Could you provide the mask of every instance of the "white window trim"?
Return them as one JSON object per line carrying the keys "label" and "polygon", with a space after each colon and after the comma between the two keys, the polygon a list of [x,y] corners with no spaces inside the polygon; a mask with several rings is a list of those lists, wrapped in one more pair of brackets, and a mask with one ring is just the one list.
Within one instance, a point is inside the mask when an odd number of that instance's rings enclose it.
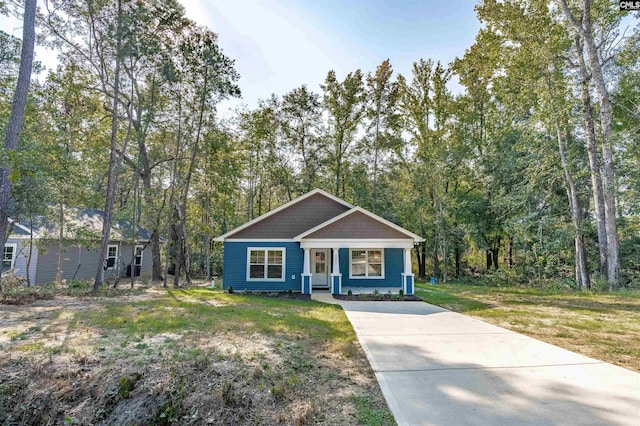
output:
{"label": "white window trim", "polygon": [[[286,247],[247,247],[246,264],[246,281],[251,282],[284,282],[286,279]],[[275,250],[282,251],[282,278],[250,278],[250,255],[251,251],[265,251],[265,277],[268,272],[268,251],[273,251]]]}
{"label": "white window trim", "polygon": [[[349,248],[349,279],[355,279],[353,280],[364,279],[385,279],[385,252],[384,248]],[[381,276],[371,276],[371,277],[367,275],[363,276],[353,276],[352,269],[352,253],[354,250],[359,251],[363,251],[367,252],[366,257],[366,265],[368,265],[368,250],[377,250],[381,251]],[[365,273],[368,274],[368,267],[365,268]]]}
{"label": "white window trim", "polygon": [[[8,243],[3,246],[5,247],[11,247],[13,248],[11,261],[11,265],[9,269],[14,269],[15,264],[17,256],[17,244],[15,243]],[[4,247],[3,250],[2,262],[4,262]]]}
{"label": "white window trim", "polygon": [[[142,268],[143,261],[144,257],[144,245],[135,245],[134,252],[133,266],[136,267],[136,266]],[[139,247],[140,249],[140,265],[136,264],[136,254]]]}
{"label": "white window trim", "polygon": [[105,261],[108,266],[108,259],[110,258],[109,253],[109,249],[113,247],[115,247],[116,251],[114,263],[112,267],[108,267],[104,270],[112,270],[116,269],[118,265],[119,251],[119,246],[116,244],[109,244],[108,247],[107,252],[107,256],[105,257]]}

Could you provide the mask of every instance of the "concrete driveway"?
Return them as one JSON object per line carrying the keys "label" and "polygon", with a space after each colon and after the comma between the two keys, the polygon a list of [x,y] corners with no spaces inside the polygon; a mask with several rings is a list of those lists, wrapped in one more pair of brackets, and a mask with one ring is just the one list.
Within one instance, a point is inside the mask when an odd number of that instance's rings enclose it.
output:
{"label": "concrete driveway", "polygon": [[493,325],[422,302],[341,302],[375,372],[386,399],[399,425],[640,425],[640,374],[551,345]]}

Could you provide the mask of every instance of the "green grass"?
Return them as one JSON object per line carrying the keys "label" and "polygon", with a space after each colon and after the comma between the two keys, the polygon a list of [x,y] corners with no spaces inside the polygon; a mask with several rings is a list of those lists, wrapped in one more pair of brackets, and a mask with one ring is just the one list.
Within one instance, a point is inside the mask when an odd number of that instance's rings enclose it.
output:
{"label": "green grass", "polygon": [[[79,294],[73,301],[61,298],[59,308],[52,302],[44,312],[29,305],[12,310],[14,325],[5,329],[6,348],[0,347],[0,356],[7,350],[21,354],[25,365],[16,367],[15,377],[29,377],[25,384],[38,382],[37,387],[57,396],[56,405],[66,414],[82,399],[72,398],[74,393],[104,388],[100,398],[94,401],[96,413],[107,416],[116,411],[112,404],[133,401],[142,394],[159,395],[155,422],[162,425],[161,414],[168,423],[195,415],[202,424],[209,415],[225,424],[247,423],[249,418],[257,424],[291,423],[296,424],[346,424],[354,422],[354,413],[361,425],[390,425],[395,423],[385,404],[372,371],[343,310],[338,306],[309,301],[238,293],[230,294],[215,289],[195,288],[165,290],[154,288],[144,297],[89,298]],[[70,378],[62,392],[57,377],[64,377],[69,367],[91,365],[92,374]],[[19,407],[30,394],[14,394],[4,408]],[[76,421],[89,424],[107,417],[90,417]],[[43,363],[47,365],[46,374],[40,374]]]}
{"label": "green grass", "polygon": [[416,286],[416,294],[427,302],[452,310],[459,312],[464,312],[481,310],[489,308],[491,306],[470,298],[463,297],[446,290],[445,288],[433,286],[429,285],[430,286]]}
{"label": "green grass", "polygon": [[556,291],[514,287],[495,287],[453,283],[433,285],[417,282],[415,293],[427,302],[458,312],[467,314],[577,352],[640,372],[640,291],[626,291],[598,293],[563,290]]}
{"label": "green grass", "polygon": [[216,333],[235,332],[273,335],[284,333],[305,335],[321,341],[350,342],[354,341],[354,335],[349,323],[343,319],[343,315],[336,315],[340,308],[315,302],[282,299],[261,296],[236,294],[231,295],[217,290],[203,289],[169,290],[168,297],[161,300],[150,300],[127,304],[117,303],[108,303],[104,310],[88,310],[75,313],[71,326],[76,328],[88,325],[95,327],[122,331],[126,336],[151,335],[166,333],[192,333],[199,332]]}
{"label": "green grass", "polygon": [[357,417],[359,424],[370,426],[379,426],[396,425],[395,419],[391,415],[387,409],[383,408],[368,396],[354,396],[352,398],[357,410]]}

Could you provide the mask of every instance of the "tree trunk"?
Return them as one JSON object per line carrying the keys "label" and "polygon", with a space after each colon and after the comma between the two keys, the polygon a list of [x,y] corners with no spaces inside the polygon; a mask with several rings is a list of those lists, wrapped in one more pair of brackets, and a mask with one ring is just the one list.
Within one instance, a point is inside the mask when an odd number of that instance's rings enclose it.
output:
{"label": "tree trunk", "polygon": [[574,230],[575,256],[575,270],[576,284],[578,289],[582,289],[589,286],[589,276],[586,259],[584,257],[585,250],[583,246],[584,242],[582,235],[582,214],[580,208],[580,204],[574,180],[570,172],[560,128],[559,124],[556,121],[556,127],[557,139],[561,161],[564,173],[567,193],[569,201],[569,205],[571,210],[572,222]]}
{"label": "tree trunk", "polygon": [[339,152],[338,150],[336,161],[336,166],[335,195],[336,197],[340,197],[340,189],[341,173],[342,159],[341,154],[342,146],[341,142],[338,147]]}
{"label": "tree trunk", "polygon": [[437,278],[439,278],[441,274],[439,259],[438,254],[437,230],[434,226],[433,235],[433,247],[432,251],[433,269],[433,276]]}
{"label": "tree trunk", "polygon": [[[160,218],[163,208],[162,206],[158,211],[152,224],[151,229],[152,234],[150,244],[151,244],[152,258],[152,281],[158,282],[163,280],[161,257],[160,239],[159,236]],[[151,187],[151,182],[150,169],[148,166],[148,158],[146,161],[147,166],[145,166],[145,156],[141,156],[142,169],[143,193],[144,200],[147,208],[151,208],[154,202]]]}
{"label": "tree trunk", "polygon": [[56,273],[56,283],[61,285],[62,279],[62,271],[63,251],[64,229],[65,224],[64,221],[64,205],[60,202],[59,209],[59,224],[58,249],[58,253]]}
{"label": "tree trunk", "polygon": [[174,225],[175,245],[176,254],[174,280],[173,286],[176,288],[180,286],[179,281],[182,266],[184,262],[183,256],[184,250],[184,241],[182,233],[181,219],[180,208],[176,201],[175,205],[172,207],[176,210],[173,211],[174,222],[177,225]]}
{"label": "tree trunk", "polygon": [[418,273],[419,277],[424,278],[426,275],[426,241],[422,241],[419,247],[417,251],[416,249],[416,255],[418,262],[418,267],[419,271]]}
{"label": "tree trunk", "polygon": [[493,244],[492,247],[492,256],[493,266],[495,270],[499,270],[499,254],[501,241],[499,237]]}
{"label": "tree trunk", "polygon": [[491,249],[485,249],[486,263],[486,270],[488,273],[491,269],[493,262],[492,257],[493,253]]}
{"label": "tree trunk", "polygon": [[30,230],[29,239],[29,248],[28,255],[26,263],[26,274],[27,286],[31,286],[30,268],[32,259],[33,249],[33,215],[31,212],[30,217],[30,227],[29,232]]}
{"label": "tree trunk", "polygon": [[118,119],[119,89],[121,61],[120,54],[121,47],[120,30],[120,22],[122,14],[121,0],[118,1],[117,30],[118,38],[116,46],[114,81],[113,85],[114,89],[113,106],[113,110],[111,120],[110,156],[108,169],[106,199],[103,220],[102,235],[99,256],[93,289],[97,291],[104,281],[104,263],[106,258],[110,236],[110,232],[113,215],[113,210],[116,191],[118,169],[117,164],[117,149],[116,145],[117,141]]}
{"label": "tree trunk", "polygon": [[[172,241],[177,240],[174,213],[174,208],[176,193],[176,186],[178,170],[178,162],[182,154],[182,86],[179,82],[178,89],[178,126],[176,136],[176,146],[170,182],[170,193],[168,211],[168,219],[170,238],[168,239],[165,254],[165,270],[163,286],[167,287],[170,258],[171,252],[170,250]],[[179,276],[179,262],[176,261],[174,269],[174,287],[178,282],[176,276]],[[180,249],[179,245],[176,242],[176,256]]]}
{"label": "tree trunk", "polygon": [[[151,174],[152,172],[146,144],[146,129],[139,129],[137,137],[139,160],[139,164],[141,168],[140,176],[142,177],[143,191],[143,198],[146,205],[147,209],[151,209],[154,203],[152,188]],[[150,229],[152,233],[151,240],[152,262],[152,281],[162,281],[162,269],[159,232],[160,222],[160,217],[162,212],[162,208],[156,213],[154,222],[150,222]],[[152,86],[151,109],[155,103],[155,77],[152,81]],[[142,102],[137,115],[137,120],[141,123],[143,117],[142,110]]]}
{"label": "tree trunk", "polygon": [[376,117],[375,136],[373,174],[372,202],[371,208],[372,208],[371,212],[375,214],[376,210],[377,196],[377,188],[378,166],[379,144],[379,117]]}
{"label": "tree trunk", "polygon": [[513,238],[512,235],[509,239],[508,256],[508,261],[509,269],[512,269],[514,264],[513,261]]}
{"label": "tree trunk", "polygon": [[138,203],[137,205],[138,196],[139,174],[137,169],[136,172],[136,176],[134,180],[133,194],[133,198],[132,231],[131,242],[132,248],[130,264],[131,277],[130,285],[132,289],[134,288],[136,267],[135,263],[136,253],[137,222],[137,213]]}
{"label": "tree trunk", "polygon": [[612,128],[612,109],[599,55],[599,50],[596,44],[591,18],[591,0],[583,0],[583,14],[581,22],[576,21],[569,7],[566,0],[561,0],[561,4],[564,14],[586,45],[590,71],[598,94],[602,137],[603,175],[603,190],[605,210],[605,224],[607,236],[607,281],[610,289],[619,285],[619,245],[616,220],[614,160],[611,138]]}
{"label": "tree trunk", "polygon": [[601,274],[607,275],[607,258],[608,254],[607,245],[607,232],[606,225],[605,206],[601,173],[601,166],[598,151],[593,114],[589,89],[589,74],[584,60],[582,43],[579,36],[576,34],[575,41],[581,77],[581,98],[583,105],[583,114],[585,122],[586,143],[588,155],[596,222],[597,223],[598,243],[600,258],[600,270]]}
{"label": "tree trunk", "polygon": [[210,256],[210,247],[211,243],[210,236],[206,233],[205,233],[203,242],[204,246],[204,274],[207,281],[211,280],[212,277],[210,263],[211,265]]}
{"label": "tree trunk", "polygon": [[[15,151],[18,145],[31,78],[35,39],[35,30],[36,0],[26,0],[24,9],[23,22],[23,32],[19,72],[9,119],[7,124],[4,145],[5,151]],[[7,237],[7,219],[13,208],[13,201],[11,197],[11,177],[13,166],[9,161],[6,167],[0,167],[0,247],[4,247]],[[0,267],[0,291],[2,287],[1,276],[2,272]]]}
{"label": "tree trunk", "polygon": [[[449,262],[448,253],[448,233],[446,228],[446,224],[443,205],[441,197],[438,201],[439,221],[440,225],[442,257],[443,261],[442,274],[442,280],[445,284],[448,279],[448,260]],[[445,189],[445,195],[447,192]]]}
{"label": "tree trunk", "polygon": [[183,256],[184,265],[187,284],[191,285],[190,256],[190,250],[186,226],[187,206],[189,190],[192,177],[195,166],[203,124],[204,113],[206,104],[206,96],[208,92],[209,73],[209,68],[205,65],[203,80],[202,92],[200,100],[198,121],[195,140],[191,155],[189,166],[185,182],[182,204],[178,209],[180,216],[180,232],[182,240]]}
{"label": "tree trunk", "polygon": [[[549,97],[549,102],[554,119],[558,149],[565,180],[565,186],[567,193],[571,214],[574,233],[575,271],[576,287],[581,289],[589,285],[589,274],[587,265],[587,261],[584,255],[586,251],[583,246],[584,242],[582,235],[582,213],[575,182],[571,173],[566,155],[566,149],[562,134],[560,122],[561,117],[560,113],[555,106],[551,83],[547,76],[546,83],[547,93]],[[569,140],[570,135],[567,135],[567,143]]]}

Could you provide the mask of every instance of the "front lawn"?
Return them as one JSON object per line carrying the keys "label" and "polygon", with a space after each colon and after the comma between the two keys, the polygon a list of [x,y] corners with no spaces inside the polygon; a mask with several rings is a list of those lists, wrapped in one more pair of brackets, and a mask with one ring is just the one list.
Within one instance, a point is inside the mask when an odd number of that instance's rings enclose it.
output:
{"label": "front lawn", "polygon": [[57,297],[20,306],[0,306],[0,424],[208,424],[395,424],[380,393],[376,380],[349,322],[340,307],[313,302],[237,294],[232,295],[203,288],[168,290],[150,288],[144,293],[112,297]]}
{"label": "front lawn", "polygon": [[427,302],[450,309],[582,354],[640,372],[640,292],[591,293],[585,292],[560,293],[546,292],[525,288],[502,288],[456,284],[434,285],[419,282],[415,293]]}

